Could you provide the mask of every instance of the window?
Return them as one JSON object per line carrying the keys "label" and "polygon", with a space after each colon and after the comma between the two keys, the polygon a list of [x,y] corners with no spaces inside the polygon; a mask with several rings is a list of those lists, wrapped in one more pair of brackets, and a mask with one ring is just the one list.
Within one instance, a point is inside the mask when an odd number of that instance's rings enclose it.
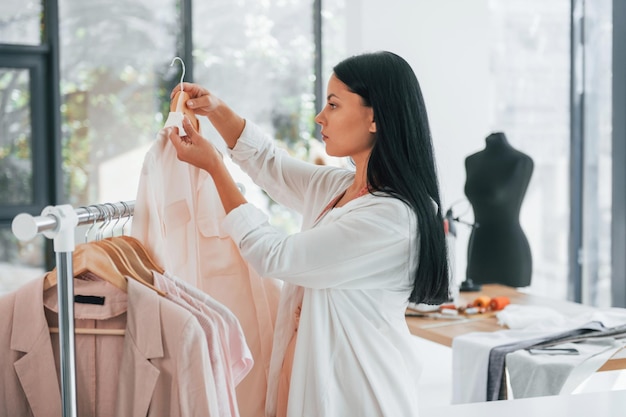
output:
{"label": "window", "polygon": [[0,44],[11,44],[38,45],[41,43],[40,20],[42,13],[42,1],[5,1],[0,2]]}
{"label": "window", "polygon": [[584,86],[583,132],[583,173],[582,246],[581,251],[583,302],[594,306],[611,307],[611,213],[612,199],[611,195],[612,173],[612,76],[612,1],[608,0],[584,1],[584,68],[582,82]]}
{"label": "window", "polygon": [[492,44],[490,52],[492,120],[491,131],[503,131],[512,145],[534,159],[534,171],[521,209],[520,223],[529,241],[533,259],[533,271],[530,291],[541,294],[550,294],[551,297],[565,299],[567,295],[569,218],[570,214],[569,197],[569,101],[570,83],[568,75],[570,70],[570,0],[561,0],[548,2],[540,1],[531,2],[515,0],[506,2],[490,1],[491,35]]}
{"label": "window", "polygon": [[[40,212],[50,200],[49,174],[51,146],[46,137],[48,133],[45,107],[47,96],[44,89],[45,78],[45,51],[35,46],[8,46],[2,45],[0,58],[0,293],[22,283],[26,280],[41,275],[45,261],[44,254],[45,242],[42,236],[30,242],[18,242],[10,228],[12,219],[20,212]],[[18,20],[28,27],[26,16],[22,15],[6,21]],[[21,38],[36,40],[34,35],[30,38]],[[1,28],[0,33],[5,33]]]}
{"label": "window", "polygon": [[92,3],[86,8],[84,2],[73,0],[59,0],[60,82],[62,126],[62,146],[64,194],[69,204],[75,206],[135,199],[143,157],[169,112],[169,95],[172,82],[177,76],[179,67],[170,67],[171,60],[177,55],[176,43],[181,34],[177,16],[177,2],[173,0],[114,0]]}
{"label": "window", "polygon": [[[280,146],[302,159],[310,159],[310,147],[315,145],[314,133],[315,99],[313,87],[314,77],[314,48],[312,6],[312,0],[268,1],[247,0],[235,2],[193,2],[193,42],[194,80],[209,89],[226,102],[240,115],[263,127],[266,132],[276,138]],[[267,210],[273,224],[287,231],[299,230],[299,216],[274,202],[234,165],[228,165],[237,181],[245,186],[248,200]],[[224,145],[208,122],[201,121],[205,136],[215,139],[214,143],[219,147]]]}

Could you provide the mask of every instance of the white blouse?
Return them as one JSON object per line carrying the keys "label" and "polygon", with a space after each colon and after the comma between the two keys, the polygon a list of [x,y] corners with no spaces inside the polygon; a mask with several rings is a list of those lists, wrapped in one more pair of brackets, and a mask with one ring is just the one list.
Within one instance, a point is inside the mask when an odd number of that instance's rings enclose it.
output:
{"label": "white blouse", "polygon": [[253,124],[248,122],[234,149],[230,151],[233,160],[276,201],[301,213],[303,220],[302,232],[285,234],[269,224],[265,214],[251,204],[245,204],[230,212],[220,226],[239,246],[243,257],[263,276],[284,280],[275,331],[266,405],[267,416],[275,416],[277,383],[287,345],[295,330],[295,309],[302,304],[289,393],[288,416],[418,416],[417,383],[420,370],[418,353],[404,317],[418,259],[415,213],[404,202],[387,196],[366,194],[317,218],[328,203],[343,192],[352,183],[354,172],[346,169],[315,165],[295,159],[279,148]]}

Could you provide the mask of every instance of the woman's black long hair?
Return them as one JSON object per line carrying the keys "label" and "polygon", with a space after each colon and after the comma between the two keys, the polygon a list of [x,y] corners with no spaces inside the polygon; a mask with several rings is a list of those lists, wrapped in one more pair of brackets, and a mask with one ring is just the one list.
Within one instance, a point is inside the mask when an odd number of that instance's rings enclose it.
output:
{"label": "woman's black long hair", "polygon": [[375,143],[370,156],[367,171],[368,183],[372,189],[386,192],[410,205],[417,214],[417,230],[419,238],[419,261],[414,282],[414,287],[409,300],[418,303],[422,302],[436,304],[447,300],[449,295],[449,273],[439,190],[427,112],[418,81],[410,65],[402,58],[390,52],[382,51],[349,57],[334,67],[334,75],[353,92],[361,96],[365,105],[373,108],[374,119],[377,129]]}

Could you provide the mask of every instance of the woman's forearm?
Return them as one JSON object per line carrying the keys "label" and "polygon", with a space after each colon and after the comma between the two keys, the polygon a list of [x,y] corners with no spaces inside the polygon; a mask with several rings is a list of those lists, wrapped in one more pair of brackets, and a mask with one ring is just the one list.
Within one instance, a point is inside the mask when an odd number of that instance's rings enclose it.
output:
{"label": "woman's forearm", "polygon": [[210,171],[211,176],[213,179],[224,209],[227,214],[234,209],[243,204],[247,203],[247,201],[243,195],[223,162],[220,162],[213,167]]}
{"label": "woman's forearm", "polygon": [[223,101],[219,100],[219,105],[209,113],[207,115],[211,123],[222,137],[230,149],[234,148],[238,139],[241,135],[245,126],[245,120],[237,114],[227,105]]}

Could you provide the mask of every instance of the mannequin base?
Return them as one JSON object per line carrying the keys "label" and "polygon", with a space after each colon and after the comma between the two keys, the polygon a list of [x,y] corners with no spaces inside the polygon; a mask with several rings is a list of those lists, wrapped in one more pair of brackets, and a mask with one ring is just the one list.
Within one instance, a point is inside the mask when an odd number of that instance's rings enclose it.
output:
{"label": "mannequin base", "polygon": [[481,290],[482,286],[479,284],[475,284],[472,280],[471,278],[467,278],[466,280],[462,282],[460,286],[459,291],[464,292],[476,292]]}

